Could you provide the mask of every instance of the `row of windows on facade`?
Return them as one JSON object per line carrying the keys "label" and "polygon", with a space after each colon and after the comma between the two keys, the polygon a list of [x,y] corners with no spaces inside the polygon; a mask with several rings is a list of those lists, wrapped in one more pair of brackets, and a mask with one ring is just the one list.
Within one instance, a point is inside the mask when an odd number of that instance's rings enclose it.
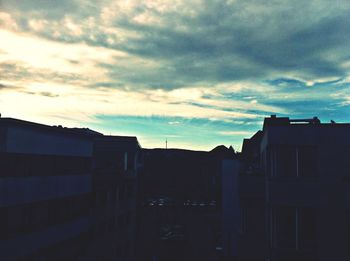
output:
{"label": "row of windows on facade", "polygon": [[266,169],[270,177],[318,177],[318,152],[316,146],[273,146],[268,149],[265,155],[265,163]]}
{"label": "row of windows on facade", "polygon": [[137,163],[136,161],[137,159],[135,153],[121,152],[115,152],[111,153],[105,152],[107,153],[103,153],[96,155],[94,164],[94,168],[97,170],[118,171],[123,171],[134,170]]}
{"label": "row of windows on facade", "polygon": [[114,233],[117,229],[120,232],[124,230],[124,231],[128,230],[132,227],[130,226],[134,221],[135,212],[132,211],[119,213],[112,215],[107,219],[98,220],[95,226],[95,235],[99,236],[104,235],[105,235],[110,232],[110,233]]}
{"label": "row of windows on facade", "polygon": [[39,260],[44,261],[52,261],[73,260],[77,260],[86,257],[87,252],[90,248],[89,247],[92,241],[92,235],[90,231],[87,231],[73,237],[57,243],[48,247],[40,249],[28,256],[21,258],[15,260],[22,261],[35,261]]}
{"label": "row of windows on facade", "polygon": [[279,208],[272,208],[270,215],[270,237],[271,245],[275,248],[286,248],[298,250],[303,249],[314,249],[316,246],[317,234],[316,236],[317,228],[317,218],[316,209],[312,208],[281,207]]}
{"label": "row of windows on facade", "polygon": [[[92,254],[90,252],[92,244],[95,244],[95,238],[91,230],[89,230],[78,235],[60,242],[54,245],[44,248],[40,249],[32,254],[23,258],[19,258],[15,260],[22,261],[35,261],[39,260],[44,261],[51,261],[74,260],[84,260]],[[111,247],[110,251],[102,251],[97,254],[97,260],[120,260],[118,261],[126,260],[130,255],[130,245],[129,241],[120,242]]]}
{"label": "row of windows on facade", "polygon": [[8,239],[12,237],[16,237],[25,234],[44,230],[51,226],[59,225],[85,215],[89,215],[91,207],[91,194],[83,194],[74,196],[54,199],[26,204],[0,208],[0,240]]}
{"label": "row of windows on facade", "polygon": [[[58,225],[83,215],[87,215],[92,206],[91,203],[92,194],[83,194],[69,197],[58,198],[45,201],[35,202],[26,204],[0,208],[0,239],[5,239],[32,232],[42,230],[50,226]],[[131,183],[126,185],[117,187],[115,190],[106,191],[102,190],[97,192],[95,196],[96,206],[99,206],[109,204],[117,204],[118,201],[129,199],[135,196],[134,192],[135,190]]]}
{"label": "row of windows on facade", "polygon": [[[18,154],[16,153],[0,153],[0,165],[2,169],[0,176],[7,176],[11,177],[18,176],[26,176],[69,175],[90,174],[92,169],[92,159],[88,157],[65,156],[51,155]],[[133,154],[125,152],[122,153],[106,154],[96,158],[96,162],[93,164],[95,169],[99,170],[102,169],[111,169],[115,172],[133,170],[135,169],[135,159]]]}
{"label": "row of windows on facade", "polygon": [[95,197],[96,207],[103,206],[116,206],[120,200],[121,201],[130,199],[134,199],[136,196],[136,190],[135,185],[130,183],[131,184],[123,184],[116,186],[112,189],[100,189],[95,192],[96,196]]}
{"label": "row of windows on facade", "polygon": [[0,154],[0,160],[1,172],[0,176],[16,177],[17,176],[43,176],[68,175],[82,175],[91,173],[91,159],[86,157],[80,157],[43,155],[25,154],[18,154],[6,153],[4,154]]}
{"label": "row of windows on facade", "polygon": [[[300,207],[277,207],[270,209],[269,218],[268,232],[270,244],[274,249],[286,249],[298,251],[304,251],[314,253],[314,251],[317,247],[317,236],[318,216],[316,208]],[[240,229],[242,233],[249,233],[254,234],[256,231],[256,209],[252,208],[241,208],[241,222]],[[350,211],[344,211],[344,217],[347,221],[347,225],[344,232],[347,238],[349,251],[350,251]]]}
{"label": "row of windows on facade", "polygon": [[[270,231],[268,231],[270,243],[275,248],[302,250],[300,249],[307,250],[314,249],[316,246],[317,217],[315,208],[280,207],[278,208],[272,208],[270,212],[269,222],[269,226]],[[255,233],[256,229],[256,217],[255,208],[241,208],[241,227],[240,229],[242,233]]]}

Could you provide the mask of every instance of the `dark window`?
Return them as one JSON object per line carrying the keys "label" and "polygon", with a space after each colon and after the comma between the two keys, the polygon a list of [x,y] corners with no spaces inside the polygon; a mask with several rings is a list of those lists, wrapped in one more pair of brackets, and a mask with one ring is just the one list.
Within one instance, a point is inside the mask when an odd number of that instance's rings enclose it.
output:
{"label": "dark window", "polygon": [[245,233],[247,229],[247,208],[243,208],[245,207],[241,208],[240,219],[241,223],[240,221],[240,229],[242,233]]}
{"label": "dark window", "polygon": [[299,147],[298,150],[298,175],[304,177],[312,177],[317,176],[317,151],[316,147],[309,146],[305,146],[303,147]]}
{"label": "dark window", "polygon": [[316,245],[316,238],[317,224],[316,213],[315,209],[311,208],[303,208],[285,207],[274,209],[275,216],[274,219],[273,229],[275,233],[275,245],[279,248],[301,249],[308,250],[314,248]]}
{"label": "dark window", "polygon": [[8,233],[9,237],[14,237],[20,234],[24,233],[24,227],[25,223],[24,216],[24,207],[22,206],[14,206],[8,208]]}
{"label": "dark window", "polygon": [[4,208],[0,208],[0,240],[7,239],[8,235],[9,228],[8,227],[8,208],[6,207],[2,207]]}
{"label": "dark window", "polygon": [[275,164],[276,176],[285,177],[291,177],[296,176],[297,167],[296,160],[296,149],[295,147],[283,146],[279,146],[281,147],[276,147],[275,151]]}
{"label": "dark window", "polygon": [[134,168],[134,153],[130,153],[130,151],[127,156],[127,170],[133,170]]}
{"label": "dark window", "polygon": [[89,170],[91,161],[89,158],[70,156],[46,155],[23,154],[11,153],[0,153],[0,162],[1,170],[0,176],[14,177],[15,176],[19,177],[32,176],[66,175],[87,174]]}
{"label": "dark window", "polygon": [[275,231],[276,241],[277,247],[282,248],[296,248],[296,219],[295,208],[290,208],[284,207],[286,208],[279,208],[275,209],[275,216],[276,214],[275,220],[276,224],[275,225]]}
{"label": "dark window", "polygon": [[298,211],[298,238],[299,248],[304,249],[309,249],[314,247],[316,242],[317,221],[316,217],[316,213],[315,209],[311,208],[299,208]]}
{"label": "dark window", "polygon": [[346,226],[347,240],[348,252],[350,256],[350,211],[347,211],[346,214],[347,222]]}

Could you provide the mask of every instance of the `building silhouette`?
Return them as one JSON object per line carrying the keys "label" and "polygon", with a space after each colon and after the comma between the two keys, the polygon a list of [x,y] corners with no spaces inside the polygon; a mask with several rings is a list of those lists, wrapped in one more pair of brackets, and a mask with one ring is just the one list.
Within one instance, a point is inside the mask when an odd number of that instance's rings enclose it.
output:
{"label": "building silhouette", "polygon": [[303,261],[350,260],[350,124],[322,123],[316,118],[295,120],[272,115],[264,120],[263,128],[248,139],[243,139],[242,153],[235,153],[231,147],[219,146],[209,152],[169,149],[142,149],[136,137],[107,136],[86,128],[65,128],[61,126],[51,126],[10,118],[0,118],[0,260],[107,260],[130,261],[155,260],[159,261],[192,260],[224,261],[233,260],[258,261]]}
{"label": "building silhouette", "polygon": [[9,118],[0,118],[0,260],[134,260],[135,247],[137,175],[140,164],[140,148],[136,137],[105,136],[89,129],[71,128],[64,128],[60,126],[50,126]]}
{"label": "building silhouette", "polygon": [[108,136],[98,136],[94,139],[93,168],[93,190],[94,194],[93,201],[94,236],[95,260],[121,260],[130,261],[135,260],[136,248],[135,250],[136,238],[137,190],[137,179],[139,170],[142,165],[142,159],[141,148],[136,137]]}
{"label": "building silhouette", "polygon": [[234,228],[231,236],[235,239],[231,245],[237,251],[229,257],[241,260],[268,260],[272,261],[291,260],[295,261],[326,260],[350,260],[350,256],[349,181],[350,166],[349,162],[350,150],[350,124],[328,123],[321,123],[317,118],[296,120],[285,117],[280,118],[273,115],[265,119],[262,131],[257,132],[252,138],[244,140],[239,162],[240,166],[239,171],[231,172],[232,178],[236,183],[232,183],[237,189],[233,196],[237,200],[231,206],[240,218],[232,219]]}
{"label": "building silhouette", "polygon": [[140,230],[138,236],[138,260],[176,261],[195,260],[217,260],[221,254],[220,248],[221,244],[221,188],[222,184],[221,171],[221,163],[224,158],[231,158],[235,157],[234,151],[223,146],[219,146],[210,152],[173,149],[162,149],[144,150],[144,167],[140,176],[140,201],[141,205],[139,219]]}
{"label": "building silhouette", "polygon": [[317,118],[302,120],[292,120],[288,118],[279,118],[273,116],[264,120],[263,135],[260,149],[262,158],[262,166],[266,174],[266,195],[267,229],[270,260],[350,260],[349,207],[349,186],[348,182],[350,171],[349,157],[350,153],[350,124],[321,123]]}
{"label": "building silhouette", "polygon": [[92,172],[91,170],[93,150],[93,143],[89,136],[77,133],[71,130],[60,127],[54,127],[8,118],[0,118],[0,260],[59,260],[76,259],[84,256],[86,247],[90,243],[91,237],[90,233],[91,223]]}

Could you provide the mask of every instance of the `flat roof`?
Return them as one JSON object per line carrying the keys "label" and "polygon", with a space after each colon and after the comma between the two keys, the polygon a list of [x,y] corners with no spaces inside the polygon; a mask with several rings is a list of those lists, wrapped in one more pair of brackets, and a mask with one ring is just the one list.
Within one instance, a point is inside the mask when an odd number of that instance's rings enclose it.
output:
{"label": "flat roof", "polygon": [[266,127],[274,126],[303,127],[322,128],[327,127],[327,128],[331,127],[334,128],[345,127],[349,127],[350,123],[337,123],[333,121],[329,123],[323,123],[316,117],[311,118],[307,119],[291,119],[288,117],[276,117],[275,115],[271,115],[271,117],[265,118],[264,121],[263,125],[263,129],[264,131]]}

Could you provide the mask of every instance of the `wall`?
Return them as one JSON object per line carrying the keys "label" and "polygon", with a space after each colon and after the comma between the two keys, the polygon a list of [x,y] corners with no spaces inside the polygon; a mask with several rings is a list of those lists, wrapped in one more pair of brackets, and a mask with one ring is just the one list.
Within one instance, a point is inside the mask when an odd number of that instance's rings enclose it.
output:
{"label": "wall", "polygon": [[222,227],[223,249],[223,253],[225,257],[229,258],[236,257],[238,253],[238,230],[240,221],[239,218],[239,194],[238,185],[239,165],[238,161],[234,160],[224,160],[222,163]]}
{"label": "wall", "polygon": [[54,132],[34,130],[33,129],[17,127],[8,127],[7,134],[6,151],[10,153],[22,153],[35,154],[58,155],[75,156],[92,157],[92,151],[93,147],[92,141],[87,140],[82,138],[78,136],[67,136],[67,135]]}

